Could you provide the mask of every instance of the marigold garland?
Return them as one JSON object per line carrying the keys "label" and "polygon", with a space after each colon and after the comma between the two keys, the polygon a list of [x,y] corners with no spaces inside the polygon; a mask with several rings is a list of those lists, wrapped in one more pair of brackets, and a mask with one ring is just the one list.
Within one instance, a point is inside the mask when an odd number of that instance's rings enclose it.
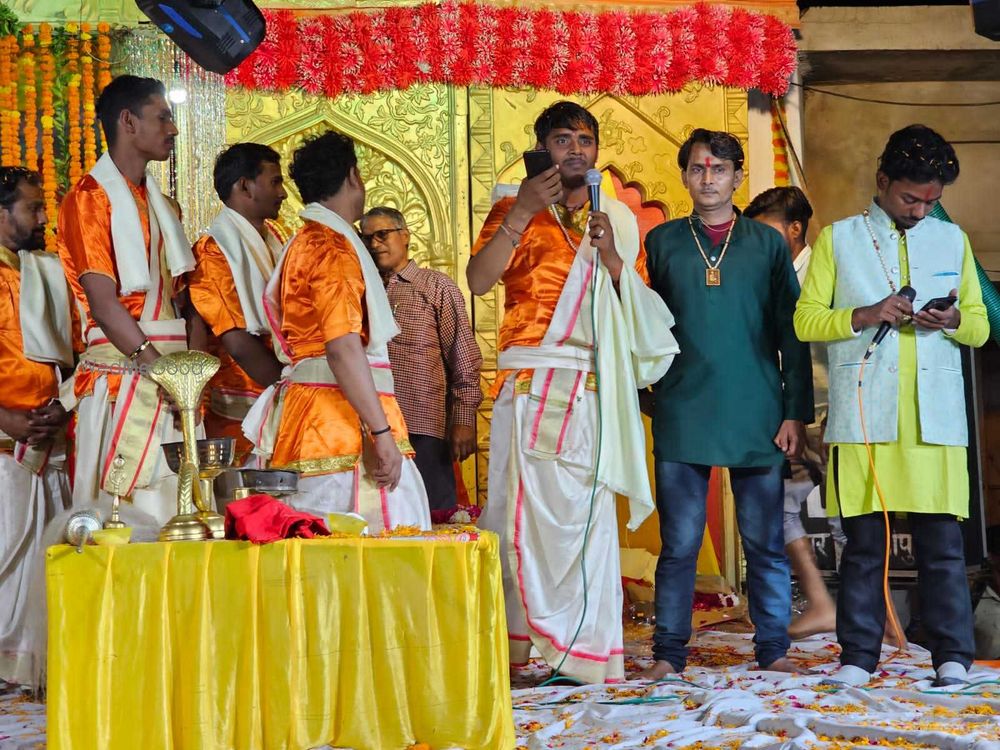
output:
{"label": "marigold garland", "polygon": [[21,44],[23,52],[22,64],[23,70],[21,75],[23,99],[24,125],[24,163],[29,169],[37,170],[39,161],[38,148],[38,107],[37,102],[36,67],[34,51],[34,31],[32,25],[28,24],[22,29],[22,40]]}
{"label": "marigold garland", "polygon": [[226,77],[228,85],[279,92],[294,87],[329,96],[405,88],[415,83],[433,82],[460,85],[533,87],[571,94],[606,92],[622,95],[645,95],[677,91],[692,82],[760,90],[777,97],[785,93],[796,64],[796,47],[790,27],[772,15],[718,5],[701,4],[664,13],[609,11],[598,12],[516,8],[447,0],[443,3],[321,16],[298,16],[287,10],[265,11],[268,35],[255,52]]}
{"label": "marigold garland", "polygon": [[81,84],[78,27],[74,24],[68,24],[66,28],[68,34],[64,55],[66,71],[68,75],[66,86],[66,106],[68,130],[66,145],[68,152],[68,171],[70,184],[74,184],[83,176],[83,163],[81,153],[82,138],[81,115]]}
{"label": "marigold garland", "polygon": [[[98,66],[97,86],[98,92],[103,90],[112,80],[111,71],[111,56],[112,52],[109,23],[104,22],[98,23],[98,44],[97,48]],[[103,131],[100,131],[101,145],[102,152],[107,149],[104,137]]]}
{"label": "marigold garland", "polygon": [[90,24],[84,23],[81,28],[81,39],[82,105],[83,154],[84,169],[88,171],[93,167],[97,159],[95,123],[96,118],[95,99],[95,79],[92,37]]}
{"label": "marigold garland", "polygon": [[53,92],[56,78],[55,65],[51,47],[52,43],[51,25],[44,23],[39,28],[38,45],[40,49],[39,62],[41,77],[41,116],[40,120],[42,133],[41,146],[41,170],[46,211],[50,219],[46,227],[46,237],[51,240],[55,233],[57,210],[57,182],[54,135],[55,122],[54,117]]}
{"label": "marigold garland", "polygon": [[18,134],[15,127],[16,118],[18,117],[16,98],[17,94],[16,83],[16,62],[17,38],[11,34],[0,38],[0,156],[4,165],[20,165],[21,158]]}

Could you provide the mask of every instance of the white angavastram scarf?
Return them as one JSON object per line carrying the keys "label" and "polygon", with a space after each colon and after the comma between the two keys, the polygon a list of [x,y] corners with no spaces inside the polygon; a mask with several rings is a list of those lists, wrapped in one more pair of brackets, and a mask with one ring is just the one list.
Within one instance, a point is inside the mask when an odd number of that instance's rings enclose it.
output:
{"label": "white angavastram scarf", "polygon": [[19,309],[25,357],[34,361],[53,364],[69,368],[73,366],[73,356],[70,296],[63,268],[58,255],[42,251],[19,251],[21,277]]}
{"label": "white angavastram scarf", "polygon": [[[119,278],[121,295],[150,291],[151,283],[146,249],[139,238],[144,237],[137,205],[126,180],[112,160],[109,152],[105,152],[89,172],[107,194],[111,207],[111,234]],[[146,182],[149,209],[155,216],[163,241],[167,264],[173,278],[192,271],[195,265],[194,257],[180,221],[163,196],[155,180],[147,173]]]}
{"label": "white angavastram scarf", "polygon": [[231,269],[238,297],[247,326],[246,330],[252,334],[264,334],[270,332],[263,306],[263,298],[267,283],[274,272],[276,261],[282,250],[281,242],[268,229],[265,239],[246,218],[233,209],[224,206],[209,228],[208,233],[218,244]]}

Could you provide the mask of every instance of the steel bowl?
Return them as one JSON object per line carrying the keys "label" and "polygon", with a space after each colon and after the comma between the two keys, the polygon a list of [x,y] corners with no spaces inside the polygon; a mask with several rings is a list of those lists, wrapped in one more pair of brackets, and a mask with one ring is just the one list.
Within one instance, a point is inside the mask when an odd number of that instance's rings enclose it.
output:
{"label": "steel bowl", "polygon": [[242,468],[235,470],[239,477],[239,486],[246,488],[255,493],[260,493],[278,496],[297,493],[299,473],[294,471],[270,469],[254,469]]}
{"label": "steel bowl", "polygon": [[[235,439],[230,437],[198,439],[197,445],[199,460],[199,465],[202,470],[227,468],[232,465],[235,455]],[[169,468],[175,473],[179,472],[183,451],[183,442],[174,442],[160,445],[164,454]]]}
{"label": "steel bowl", "polygon": [[225,514],[228,504],[234,501],[234,492],[239,489],[249,490],[250,494],[266,494],[280,499],[297,491],[298,473],[294,471],[235,468],[224,472],[215,479],[216,505],[219,512]]}

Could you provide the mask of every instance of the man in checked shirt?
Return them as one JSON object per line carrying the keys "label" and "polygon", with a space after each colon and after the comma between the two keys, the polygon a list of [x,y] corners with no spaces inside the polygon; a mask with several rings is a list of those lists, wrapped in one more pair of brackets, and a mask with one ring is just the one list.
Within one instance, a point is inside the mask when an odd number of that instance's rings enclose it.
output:
{"label": "man in checked shirt", "polygon": [[387,294],[401,332],[388,345],[397,398],[408,428],[417,466],[424,480],[431,510],[446,509],[457,504],[453,461],[462,461],[475,451],[475,412],[482,399],[479,381],[482,357],[473,335],[462,295],[454,281],[440,272],[419,267],[409,256],[410,233],[403,216],[397,209],[377,206],[366,213],[361,222],[361,238],[370,251],[385,281]]}

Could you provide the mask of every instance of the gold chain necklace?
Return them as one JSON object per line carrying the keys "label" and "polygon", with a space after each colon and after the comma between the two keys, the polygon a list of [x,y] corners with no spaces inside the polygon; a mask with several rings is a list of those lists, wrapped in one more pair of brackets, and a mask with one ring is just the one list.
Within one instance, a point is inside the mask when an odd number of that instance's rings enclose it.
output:
{"label": "gold chain necklace", "polygon": [[554,204],[549,207],[551,213],[562,231],[563,235],[571,249],[576,250],[577,246],[573,241],[561,219]]}
{"label": "gold chain necklace", "polygon": [[864,222],[868,231],[878,258],[893,295],[897,294],[897,289],[887,267],[878,242],[869,218],[870,212],[865,208],[863,215]]}
{"label": "gold chain necklace", "polygon": [[721,272],[719,268],[728,248],[730,244],[731,238],[738,216],[734,215],[717,261],[713,266],[703,248],[694,226],[693,218],[689,215],[688,220],[692,236],[701,255],[707,267],[705,274],[705,286],[721,286]]}

